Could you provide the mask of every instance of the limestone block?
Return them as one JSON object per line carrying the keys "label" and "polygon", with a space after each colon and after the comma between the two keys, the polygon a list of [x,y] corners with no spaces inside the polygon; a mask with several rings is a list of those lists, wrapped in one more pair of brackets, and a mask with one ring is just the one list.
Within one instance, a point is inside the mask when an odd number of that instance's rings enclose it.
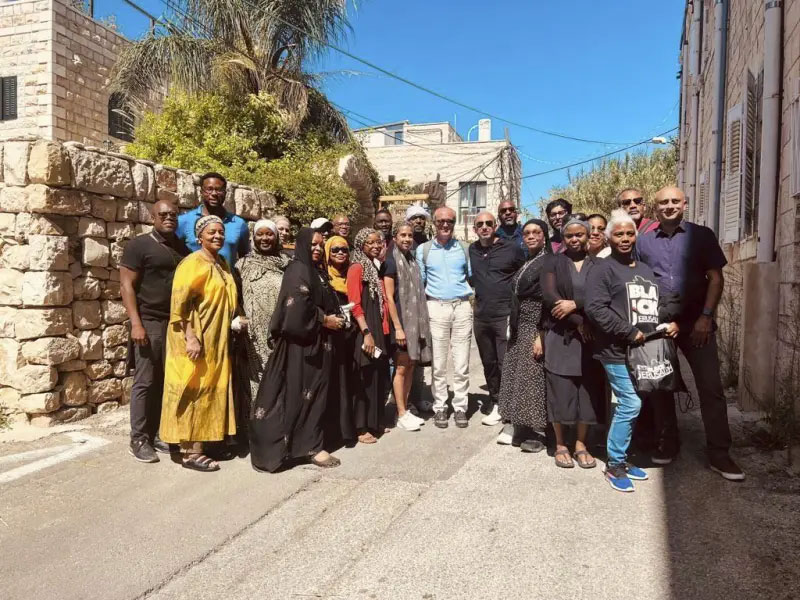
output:
{"label": "limestone block", "polygon": [[90,237],[83,238],[82,263],[89,266],[103,267],[107,267],[109,263],[109,254],[110,256],[109,242],[105,239]]}
{"label": "limestone block", "polygon": [[21,349],[22,355],[30,364],[49,365],[58,365],[78,358],[80,354],[80,345],[77,339],[73,337],[45,337],[30,341],[22,342]]}
{"label": "limestone block", "polygon": [[160,164],[155,164],[155,180],[157,188],[158,188],[173,192],[177,192],[177,170]]}
{"label": "limestone block", "polygon": [[111,300],[102,301],[102,311],[103,319],[106,324],[116,324],[125,322],[128,318],[127,313],[121,301]]}
{"label": "limestone block", "polygon": [[109,239],[118,241],[132,239],[135,235],[135,225],[132,223],[126,223],[110,222],[106,224],[106,234]]}
{"label": "limestone block", "polygon": [[22,291],[23,273],[17,270],[6,268],[0,268],[0,305],[6,305],[17,306],[22,303]]}
{"label": "limestone block", "polygon": [[7,187],[0,188],[0,211],[7,213],[18,213],[28,211],[28,193],[26,187]]}
{"label": "limestone block", "polygon": [[25,365],[17,369],[10,381],[11,385],[21,392],[28,393],[36,393],[49,391],[54,388],[58,380],[58,373],[56,369],[50,366],[40,365]]}
{"label": "limestone block", "polygon": [[277,203],[275,196],[269,192],[263,191],[258,191],[257,193],[261,208],[261,217],[273,217],[275,214]]}
{"label": "limestone block", "polygon": [[179,200],[177,192],[174,192],[160,188],[158,188],[156,194],[156,199],[159,201],[166,201],[178,205]]}
{"label": "limestone block", "polygon": [[236,214],[237,214],[248,220],[256,220],[260,218],[261,209],[259,199],[257,195],[252,189],[239,187],[235,190],[234,199],[235,197]]}
{"label": "limestone block", "polygon": [[31,183],[38,183],[56,186],[70,185],[71,171],[69,157],[66,151],[59,143],[42,140],[33,144],[31,148],[27,166],[28,178]]}
{"label": "limestone block", "polygon": [[15,325],[17,309],[12,307],[4,307],[0,306],[0,338],[15,338]]}
{"label": "limestone block", "polygon": [[104,281],[109,279],[110,275],[110,271],[102,267],[93,266],[86,268],[84,268],[82,272],[83,276],[98,279]]}
{"label": "limestone block", "polygon": [[69,267],[69,239],[67,236],[45,235],[31,235],[29,238],[30,260],[30,269],[40,271],[48,270],[51,271],[66,271]]}
{"label": "limestone block", "polygon": [[121,397],[123,392],[121,381],[115,378],[92,381],[89,385],[88,398],[88,402],[92,404],[99,404],[111,400],[115,400]]}
{"label": "limestone block", "polygon": [[0,390],[0,407],[5,408],[6,411],[17,412],[21,410],[19,406],[21,397],[21,394],[13,388],[9,387],[2,387]]}
{"label": "limestone block", "polygon": [[75,300],[95,300],[101,297],[101,282],[97,279],[89,277],[79,277],[73,280],[73,296]]}
{"label": "limestone block", "polygon": [[61,394],[57,391],[51,391],[40,393],[23,395],[20,400],[20,406],[26,413],[33,414],[43,414],[50,413],[61,407]]}
{"label": "limestone block", "polygon": [[141,235],[149,233],[153,230],[153,226],[149,224],[140,224],[136,226],[136,236]]}
{"label": "limestone block", "polygon": [[61,374],[60,379],[60,388],[62,392],[62,404],[69,406],[80,406],[86,404],[88,397],[88,380],[84,373],[76,371]]}
{"label": "limestone block", "polygon": [[123,360],[127,358],[127,348],[128,347],[125,345],[109,348],[104,348],[103,353],[103,357],[105,360],[114,361]]}
{"label": "limestone block", "polygon": [[85,330],[77,333],[76,336],[81,347],[80,358],[84,360],[94,360],[102,358],[102,338],[99,330]]}
{"label": "limestone block", "polygon": [[29,212],[50,214],[79,216],[89,214],[91,209],[90,199],[86,193],[77,190],[52,188],[39,184],[35,184],[27,186],[27,204]]}
{"label": "limestone block", "polygon": [[152,167],[140,162],[135,162],[132,166],[132,174],[134,185],[135,197],[139,200],[152,202],[155,198],[155,176]]}
{"label": "limestone block", "polygon": [[116,300],[121,298],[121,292],[120,283],[117,281],[109,281],[104,285],[103,290],[101,295],[103,299],[107,299]]}
{"label": "limestone block", "polygon": [[70,254],[70,262],[69,271],[72,278],[75,279],[81,275],[82,271],[82,266],[79,260],[75,259],[76,258]]}
{"label": "limestone block", "polygon": [[46,415],[37,415],[31,418],[30,422],[32,426],[41,427],[50,427],[55,425],[71,423],[82,420],[91,416],[91,408],[87,406],[81,406],[73,407],[67,406]]}
{"label": "limestone block", "polygon": [[78,232],[79,237],[105,237],[106,233],[106,228],[105,223],[101,218],[82,217],[79,219]]}
{"label": "limestone block", "polygon": [[112,373],[113,368],[111,363],[105,360],[100,360],[98,361],[90,362],[87,366],[84,372],[89,379],[94,380],[103,379],[109,377]]}
{"label": "limestone block", "polygon": [[0,266],[13,269],[22,270],[20,271],[29,269],[30,263],[30,249],[28,245],[11,244],[7,244],[2,247],[0,259]]}
{"label": "limestone block", "polygon": [[115,411],[120,407],[120,402],[116,401],[109,401],[104,403],[97,406],[97,414],[103,414]]}
{"label": "limestone block", "polygon": [[116,221],[133,221],[135,222],[139,214],[139,202],[135,200],[119,200],[117,203],[117,210]]}
{"label": "limestone block", "polygon": [[97,329],[102,324],[102,315],[100,303],[97,301],[77,301],[72,304],[73,322],[76,328],[83,330]]}
{"label": "limestone block", "polygon": [[128,405],[130,401],[132,391],[133,381],[133,376],[122,378],[123,394],[120,400],[120,405]]}
{"label": "limestone block", "polygon": [[68,308],[53,308],[49,309],[23,309],[16,312],[15,332],[17,339],[30,339],[45,336],[55,336],[65,334],[72,330],[72,310]]}
{"label": "limestone block", "polygon": [[104,346],[107,348],[118,346],[123,344],[127,344],[129,337],[128,328],[124,325],[111,325],[104,330],[102,335]]}
{"label": "limestone block", "polygon": [[28,183],[27,174],[27,165],[31,146],[30,142],[20,141],[10,141],[4,143],[3,158],[3,177],[4,183],[8,186],[23,186]]}
{"label": "limestone block", "polygon": [[13,237],[16,233],[16,215],[12,213],[0,213],[0,237]]}
{"label": "limestone block", "polygon": [[179,170],[177,174],[177,187],[178,205],[182,207],[192,207],[197,206],[198,198],[194,182],[193,176],[189,171]]}
{"label": "limestone block", "polygon": [[57,369],[59,373],[63,372],[82,371],[87,367],[86,361],[75,359],[57,365]]}
{"label": "limestone block", "polygon": [[153,203],[141,201],[138,204],[138,220],[140,223],[151,224],[153,223],[152,211],[153,207]]}
{"label": "limestone block", "polygon": [[3,155],[3,145],[4,144],[0,143],[0,182],[3,182],[3,164],[4,160]]}
{"label": "limestone block", "polygon": [[121,378],[125,377],[128,373],[127,362],[126,360],[121,360],[113,363],[113,373],[115,377]]}
{"label": "limestone block", "polygon": [[134,194],[134,187],[130,164],[127,160],[90,151],[69,147],[68,151],[74,174],[74,187],[86,191],[99,194],[108,194],[123,198],[131,198]]}
{"label": "limestone block", "polygon": [[[70,235],[69,227],[73,218],[75,221],[75,226],[77,229],[77,218],[73,217],[64,217],[52,215],[25,213],[21,213],[16,216],[15,238],[20,242],[26,242],[31,235],[53,235],[57,236]],[[69,225],[66,220],[70,221]]]}
{"label": "limestone block", "polygon": [[117,202],[114,197],[90,196],[91,208],[90,214],[94,217],[101,219],[104,221],[112,221],[115,219],[117,210]]}
{"label": "limestone block", "polygon": [[114,269],[118,269],[124,252],[124,248],[127,243],[127,240],[119,242],[112,242],[110,245],[110,257],[109,266]]}
{"label": "limestone block", "polygon": [[120,277],[119,270],[111,270],[109,273],[109,281],[114,282],[118,282],[120,281]]}
{"label": "limestone block", "polygon": [[23,274],[22,295],[22,303],[28,306],[61,306],[71,304],[73,297],[73,289],[71,276],[66,272],[38,271],[30,271]]}
{"label": "limestone block", "polygon": [[13,385],[12,381],[15,377],[18,370],[26,364],[21,352],[21,347],[20,343],[12,339],[0,339],[0,381],[4,385]]}
{"label": "limestone block", "polygon": [[228,212],[235,213],[236,209],[235,196],[236,186],[229,183],[227,186],[226,195],[224,202],[224,207]]}

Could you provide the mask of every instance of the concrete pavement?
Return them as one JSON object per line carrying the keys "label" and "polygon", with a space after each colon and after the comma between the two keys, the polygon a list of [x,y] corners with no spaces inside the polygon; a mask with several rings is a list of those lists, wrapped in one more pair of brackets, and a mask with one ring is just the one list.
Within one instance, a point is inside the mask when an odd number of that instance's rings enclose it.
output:
{"label": "concrete pavement", "polygon": [[[254,473],[245,459],[227,462],[217,474],[193,473],[163,459],[158,465],[137,464],[126,454],[127,432],[124,414],[95,417],[86,433],[111,442],[97,450],[0,486],[0,598],[160,599],[339,598],[367,599],[604,598],[680,599],[800,598],[800,485],[774,473],[754,448],[737,449],[749,479],[742,484],[729,484],[705,468],[702,459],[702,433],[696,412],[681,419],[686,441],[680,460],[665,469],[650,469],[651,481],[638,483],[636,494],[617,494],[603,480],[600,470],[557,469],[547,454],[530,455],[493,443],[498,429],[481,426],[475,414],[468,429],[437,430],[430,421],[420,432],[391,431],[377,444],[338,451],[344,465],[329,472],[306,466],[275,475]],[[70,443],[62,434],[38,441],[0,445],[0,456]],[[473,400],[481,395],[477,353],[473,353]]]}

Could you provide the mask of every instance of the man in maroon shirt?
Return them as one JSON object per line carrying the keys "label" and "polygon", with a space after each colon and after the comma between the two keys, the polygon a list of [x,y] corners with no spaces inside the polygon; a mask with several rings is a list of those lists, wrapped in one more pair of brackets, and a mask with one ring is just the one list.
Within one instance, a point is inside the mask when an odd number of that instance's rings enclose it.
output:
{"label": "man in maroon shirt", "polygon": [[643,193],[638,188],[625,188],[617,194],[617,203],[619,207],[624,209],[634,221],[637,227],[638,234],[641,235],[658,228],[658,221],[645,216],[645,202]]}

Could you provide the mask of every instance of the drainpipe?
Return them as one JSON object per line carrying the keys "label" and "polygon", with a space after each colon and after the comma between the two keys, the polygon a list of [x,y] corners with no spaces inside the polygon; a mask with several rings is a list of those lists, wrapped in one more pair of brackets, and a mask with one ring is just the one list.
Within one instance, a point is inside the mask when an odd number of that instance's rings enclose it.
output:
{"label": "drainpipe", "polygon": [[713,90],[712,121],[712,142],[710,202],[708,208],[706,224],[718,235],[720,227],[721,186],[722,176],[723,133],[725,126],[725,102],[727,62],[727,34],[728,2],[724,0],[715,0],[714,11],[715,30],[714,35],[714,69],[715,77]]}
{"label": "drainpipe", "polygon": [[697,172],[697,162],[699,131],[699,111],[701,43],[702,38],[701,34],[702,22],[703,0],[694,0],[692,10],[692,21],[690,29],[689,61],[690,91],[690,108],[689,121],[691,127],[685,177],[689,200],[689,221],[695,221],[696,210],[697,196],[696,190]]}
{"label": "drainpipe", "polygon": [[764,40],[765,45],[764,58],[764,80],[762,113],[763,117],[762,124],[761,170],[760,175],[758,217],[758,240],[756,261],[760,263],[774,262],[775,230],[776,211],[778,200],[777,189],[779,165],[779,145],[780,141],[782,64],[783,38],[782,32],[783,0],[766,0],[765,5]]}

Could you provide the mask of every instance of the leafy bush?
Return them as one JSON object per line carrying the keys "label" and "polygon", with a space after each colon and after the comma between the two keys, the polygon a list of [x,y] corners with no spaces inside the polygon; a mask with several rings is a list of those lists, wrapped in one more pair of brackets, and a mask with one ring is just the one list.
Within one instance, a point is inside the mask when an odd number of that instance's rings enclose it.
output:
{"label": "leafy bush", "polygon": [[327,134],[311,131],[294,138],[286,127],[283,116],[270,94],[246,95],[240,104],[223,95],[174,93],[168,97],[160,114],[148,113],[136,130],[135,141],[127,146],[126,151],[134,156],[198,172],[216,171],[235,182],[273,192],[278,200],[279,209],[297,223],[308,223],[313,217],[341,212],[352,215],[356,209],[355,192],[345,184],[337,174],[338,161],[345,154],[356,153],[366,162],[363,150],[355,142],[335,143]]}

